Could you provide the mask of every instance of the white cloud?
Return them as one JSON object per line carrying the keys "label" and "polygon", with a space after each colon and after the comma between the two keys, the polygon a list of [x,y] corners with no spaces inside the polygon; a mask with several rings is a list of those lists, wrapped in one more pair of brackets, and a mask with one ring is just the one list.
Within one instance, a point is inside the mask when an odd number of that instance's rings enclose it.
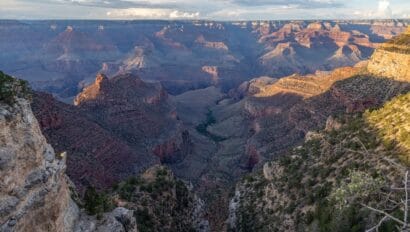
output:
{"label": "white cloud", "polygon": [[200,14],[199,12],[192,12],[194,13],[187,12],[183,12],[176,10],[174,11],[172,11],[169,15],[170,18],[198,18]]}
{"label": "white cloud", "polygon": [[392,11],[390,7],[390,1],[388,0],[379,0],[378,7],[378,9],[377,16],[383,18],[391,18],[392,16]]}
{"label": "white cloud", "polygon": [[136,18],[159,19],[168,18],[173,19],[190,19],[197,18],[201,15],[200,14],[199,12],[186,12],[177,10],[167,9],[162,9],[142,8],[130,8],[126,9],[114,9],[110,11],[107,12],[107,16],[111,18],[116,18],[129,19]]}
{"label": "white cloud", "polygon": [[409,18],[410,12],[410,0],[405,0],[0,0],[0,18],[35,19],[139,19],[143,18],[150,19],[194,19],[198,18],[216,20],[234,20],[241,19],[245,20],[262,19],[336,19],[399,18]]}
{"label": "white cloud", "polygon": [[354,15],[362,19],[372,18],[379,19],[402,18],[403,13],[395,12],[394,13],[391,7],[391,3],[390,0],[379,0],[378,2],[377,9],[369,10],[358,10],[354,11]]}

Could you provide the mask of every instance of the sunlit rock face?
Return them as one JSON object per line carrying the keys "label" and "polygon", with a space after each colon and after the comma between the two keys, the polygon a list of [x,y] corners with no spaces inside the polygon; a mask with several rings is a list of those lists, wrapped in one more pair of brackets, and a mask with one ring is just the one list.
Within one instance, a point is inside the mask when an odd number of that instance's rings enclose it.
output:
{"label": "sunlit rock face", "polygon": [[[304,102],[291,107],[290,113],[283,111],[289,118],[280,124],[296,128],[306,134],[303,143],[299,146],[293,146],[280,154],[282,156],[264,164],[262,168],[238,183],[229,206],[229,226],[235,231],[246,231],[252,228],[269,231],[319,231],[331,225],[345,225],[338,220],[345,217],[349,228],[340,231],[350,230],[354,227],[364,230],[378,224],[381,217],[376,211],[370,211],[366,216],[352,211],[361,212],[368,209],[362,202],[373,205],[382,204],[379,195],[385,191],[384,186],[392,186],[403,181],[403,174],[407,169],[409,161],[409,112],[410,82],[408,78],[408,41],[406,33],[393,39],[379,48],[368,62],[368,67],[363,63],[354,68],[337,69],[331,74],[326,74],[327,83],[321,83],[320,75],[303,80],[295,76],[283,78],[260,92],[261,97],[271,96],[270,104],[275,96],[285,92],[285,87],[295,94],[299,92],[304,95]],[[260,118],[253,140],[266,147],[278,144],[276,135],[279,131],[277,126],[274,134],[268,132],[265,127],[282,122],[272,117],[264,127]],[[361,184],[378,183],[377,179],[370,175],[375,171],[389,174],[383,176],[383,184],[373,190],[366,186],[363,189],[372,193],[363,198],[350,199],[350,195],[359,194],[360,191],[351,191],[348,196],[340,197],[339,193],[346,190],[345,185],[356,186]],[[402,192],[389,192],[389,199],[400,199]],[[326,186],[326,193],[319,196],[314,194],[318,187]],[[353,209],[346,218],[343,211],[348,208]],[[316,174],[326,169],[329,171],[322,176]],[[330,200],[324,208],[323,199]],[[325,216],[328,224],[320,222]],[[296,133],[290,130],[285,136]],[[331,83],[332,76],[338,80]],[[357,144],[356,148],[346,144]],[[258,133],[264,135],[257,138]],[[263,140],[270,137],[270,141]],[[346,168],[351,171],[345,173]],[[388,156],[389,161],[384,163]],[[347,184],[340,185],[341,181]]]}
{"label": "sunlit rock face", "polygon": [[406,32],[390,41],[384,44],[380,48],[376,50],[372,56],[368,65],[368,70],[372,73],[378,76],[387,77],[391,78],[398,81],[410,81],[410,28],[408,28]]}

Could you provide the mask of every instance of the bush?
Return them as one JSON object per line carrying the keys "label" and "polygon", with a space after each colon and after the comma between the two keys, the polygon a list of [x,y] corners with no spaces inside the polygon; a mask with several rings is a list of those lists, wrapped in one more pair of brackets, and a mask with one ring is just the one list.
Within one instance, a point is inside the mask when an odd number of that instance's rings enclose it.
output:
{"label": "bush", "polygon": [[99,193],[92,187],[88,187],[85,193],[84,198],[84,207],[89,215],[97,215],[97,218],[100,218],[104,212],[106,212],[112,209],[113,205],[109,197],[109,196],[104,193]]}
{"label": "bush", "polygon": [[216,142],[220,142],[226,140],[226,138],[212,134],[207,131],[207,127],[211,125],[216,123],[216,120],[211,110],[208,110],[207,114],[206,115],[207,118],[205,122],[203,122],[197,126],[196,125],[196,129],[197,131],[205,136],[209,137],[211,139]]}
{"label": "bush", "polygon": [[155,224],[153,218],[150,214],[147,208],[142,208],[144,209],[139,209],[135,211],[134,215],[136,219],[138,228],[139,231],[144,232],[148,232],[155,231],[155,227],[154,229]]}
{"label": "bush", "polygon": [[25,98],[29,98],[30,88],[29,90],[28,84],[26,81],[13,78],[13,77],[7,75],[0,71],[0,101],[4,102],[7,104],[11,105],[15,103],[17,97]]}

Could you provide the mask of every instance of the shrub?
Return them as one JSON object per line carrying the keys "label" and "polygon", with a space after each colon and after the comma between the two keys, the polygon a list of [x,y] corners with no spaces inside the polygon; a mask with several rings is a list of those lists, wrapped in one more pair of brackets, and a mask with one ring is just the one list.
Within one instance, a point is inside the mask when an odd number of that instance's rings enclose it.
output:
{"label": "shrub", "polygon": [[30,90],[26,81],[22,80],[16,79],[8,75],[7,75],[0,71],[0,101],[4,102],[7,104],[11,105],[15,102],[17,97],[28,98],[30,94]]}
{"label": "shrub", "polygon": [[100,218],[102,215],[102,213],[106,212],[113,208],[113,205],[109,197],[109,196],[104,193],[98,193],[94,187],[88,187],[85,193],[84,198],[84,207],[89,215],[97,215],[97,218]]}
{"label": "shrub", "polygon": [[144,209],[139,209],[135,211],[134,215],[136,219],[138,228],[139,231],[144,232],[148,232],[155,231],[155,227],[154,229],[155,224],[153,218],[150,214],[147,208],[142,208]]}

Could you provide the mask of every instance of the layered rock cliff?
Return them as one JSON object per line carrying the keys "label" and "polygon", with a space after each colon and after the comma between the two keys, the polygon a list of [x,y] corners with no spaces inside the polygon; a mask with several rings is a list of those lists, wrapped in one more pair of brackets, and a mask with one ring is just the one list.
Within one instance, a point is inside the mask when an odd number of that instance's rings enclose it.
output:
{"label": "layered rock cliff", "polygon": [[[19,82],[0,72],[1,88],[0,115],[0,224],[0,231],[52,231],[63,232],[76,231],[80,232],[85,231],[137,231],[135,220],[132,216],[134,212],[123,208],[117,208],[113,212],[104,214],[102,220],[98,220],[94,217],[86,215],[71,198],[73,187],[65,174],[66,153],[56,153],[41,132],[39,125],[31,109],[29,100],[22,97],[22,90],[27,91]],[[17,91],[8,97],[13,101],[3,101],[8,89],[13,89]]]}
{"label": "layered rock cliff", "polygon": [[74,102],[77,107],[83,111],[91,118],[131,145],[141,147],[142,144],[148,148],[157,144],[165,142],[176,133],[178,133],[179,122],[175,111],[175,107],[170,104],[168,100],[168,95],[160,83],[152,83],[144,82],[135,75],[126,74],[113,77],[110,79],[103,75],[98,75],[94,83],[83,90],[76,98]]}
{"label": "layered rock cliff", "polygon": [[368,70],[375,75],[380,76],[388,77],[394,79],[398,81],[410,81],[410,28],[408,28],[407,31],[385,44],[375,51],[371,58],[368,66]]}
{"label": "layered rock cliff", "polygon": [[[406,118],[409,110],[408,100],[410,88],[409,80],[400,71],[408,68],[407,60],[400,56],[404,53],[397,51],[391,53],[376,52],[369,62],[369,73],[363,70],[355,75],[332,84],[328,90],[319,96],[310,97],[300,109],[294,108],[293,116],[302,115],[300,110],[315,110],[317,115],[320,112],[311,106],[328,108],[339,105],[335,110],[327,117],[325,130],[308,131],[316,127],[299,118],[293,117],[299,128],[305,128],[306,134],[304,143],[300,146],[284,151],[272,161],[267,163],[254,174],[244,178],[236,189],[235,196],[231,199],[229,221],[233,231],[246,231],[253,229],[264,231],[349,231],[382,230],[390,231],[397,223],[383,218],[383,212],[392,215],[402,215],[407,209],[399,203],[390,209],[388,202],[400,202],[403,193],[396,191],[396,186],[400,186],[407,181],[406,177],[408,168],[409,120]],[[324,115],[318,117],[311,113],[310,119],[316,121]],[[378,59],[382,59],[385,65],[380,65]],[[400,35],[397,39],[404,38]]]}
{"label": "layered rock cliff", "polygon": [[98,189],[105,189],[109,188],[114,184],[129,176],[137,173],[151,164],[155,163],[155,159],[140,151],[134,149],[125,142],[115,136],[108,130],[90,119],[81,111],[76,107],[57,101],[50,95],[42,93],[34,93],[32,107],[41,129],[47,139],[59,153],[67,152],[67,173],[76,186],[78,191],[82,193],[86,186],[93,186]]}
{"label": "layered rock cliff", "polygon": [[36,92],[33,97],[33,109],[43,132],[52,145],[60,152],[67,151],[70,155],[67,160],[67,173],[82,194],[88,185],[100,189],[107,189],[130,176],[135,175],[152,165],[161,163],[174,164],[179,164],[194,153],[191,133],[183,127],[177,116],[175,107],[168,97],[167,93],[159,83],[146,83],[134,75],[127,74],[109,78],[103,75],[98,75],[94,83],[85,88],[76,98],[74,106],[57,101],[50,95]]}
{"label": "layered rock cliff", "polygon": [[[3,53],[0,58],[0,69],[29,80],[36,90],[46,91],[68,101],[80,91],[82,87],[92,82],[95,75],[99,72],[103,72],[110,76],[128,72],[135,72],[145,80],[159,80],[171,94],[179,94],[189,90],[207,87],[213,85],[220,86],[227,91],[256,76],[264,76],[283,77],[297,72],[302,74],[313,73],[317,70],[331,70],[337,67],[355,64],[359,60],[367,59],[378,44],[400,33],[410,21],[406,20],[313,21],[260,21],[238,22],[188,21],[182,22],[160,21],[134,21],[125,23],[121,21],[72,21],[68,20],[52,21],[17,21],[1,20],[0,34],[5,34],[0,41],[0,49]],[[212,73],[202,67],[215,67],[218,72],[218,78]]]}

